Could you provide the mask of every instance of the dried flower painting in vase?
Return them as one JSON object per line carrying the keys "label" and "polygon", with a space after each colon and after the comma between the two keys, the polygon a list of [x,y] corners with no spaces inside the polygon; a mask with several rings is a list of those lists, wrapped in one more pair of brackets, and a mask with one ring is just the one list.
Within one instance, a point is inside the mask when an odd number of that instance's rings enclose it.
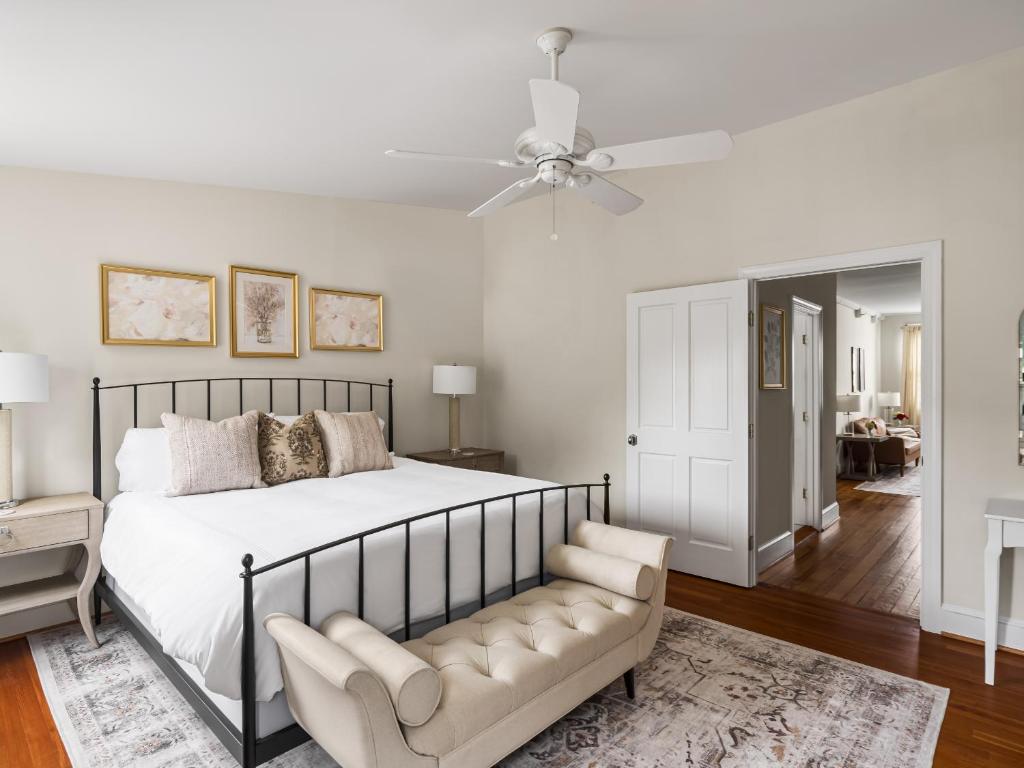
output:
{"label": "dried flower painting in vase", "polygon": [[317,288],[310,288],[310,347],[318,350],[382,351],[383,347],[382,295],[375,294]]}
{"label": "dried flower painting in vase", "polygon": [[240,357],[298,357],[297,332],[297,313],[298,279],[296,274],[233,266],[230,269],[232,355]]}

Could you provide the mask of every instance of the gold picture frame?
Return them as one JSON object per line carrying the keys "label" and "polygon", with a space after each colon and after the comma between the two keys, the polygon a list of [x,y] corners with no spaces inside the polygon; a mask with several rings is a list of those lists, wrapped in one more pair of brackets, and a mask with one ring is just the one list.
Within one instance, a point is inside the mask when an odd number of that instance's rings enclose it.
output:
{"label": "gold picture frame", "polygon": [[216,280],[215,276],[154,269],[100,264],[101,337],[104,345],[176,346],[183,347],[216,347]]}
{"label": "gold picture frame", "polygon": [[[383,351],[383,298],[381,294],[310,287],[309,292],[309,327],[310,349],[315,350],[354,351]],[[342,319],[347,311],[353,314],[358,327],[353,330],[357,338],[364,338],[366,343],[352,343],[352,338],[342,339],[343,335],[337,326],[352,327]],[[318,306],[322,300],[328,300],[333,306],[325,308],[318,318]],[[367,308],[374,310],[372,318],[367,316]]]}
{"label": "gold picture frame", "polygon": [[298,274],[250,267],[231,265],[229,271],[231,357],[272,357],[299,358],[298,335]]}
{"label": "gold picture frame", "polygon": [[759,371],[759,387],[763,390],[785,390],[787,386],[787,333],[786,310],[767,304],[760,304]]}

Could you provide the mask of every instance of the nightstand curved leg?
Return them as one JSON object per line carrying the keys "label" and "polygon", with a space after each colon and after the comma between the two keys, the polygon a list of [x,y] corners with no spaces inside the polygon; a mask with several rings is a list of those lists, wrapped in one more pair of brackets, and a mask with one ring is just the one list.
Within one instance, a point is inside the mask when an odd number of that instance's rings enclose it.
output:
{"label": "nightstand curved leg", "polygon": [[87,566],[77,594],[77,603],[79,618],[84,631],[94,648],[99,648],[93,624],[93,618],[89,599],[98,576],[100,568],[100,561],[99,552],[86,545]]}

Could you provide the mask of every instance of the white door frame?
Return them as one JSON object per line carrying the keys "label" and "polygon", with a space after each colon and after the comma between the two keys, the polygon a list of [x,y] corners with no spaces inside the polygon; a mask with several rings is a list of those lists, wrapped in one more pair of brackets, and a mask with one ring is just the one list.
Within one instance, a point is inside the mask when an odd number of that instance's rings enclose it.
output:
{"label": "white door frame", "polygon": [[[818,530],[822,530],[821,457],[821,426],[823,418],[823,356],[821,339],[822,329],[821,315],[823,307],[794,295],[792,299],[794,317],[797,312],[807,315],[811,318],[812,342],[808,351],[813,383],[810,390],[811,442],[809,449],[815,459],[810,480],[810,494],[813,507],[811,526]],[[791,479],[795,477],[795,428],[791,446]],[[791,362],[790,380],[795,382],[795,363],[796,355],[794,351]],[[795,425],[795,408],[791,408]],[[790,495],[796,491],[794,483]],[[795,334],[792,343],[796,344]],[[792,326],[796,328],[794,319]]]}
{"label": "white door frame", "polygon": [[[942,462],[942,240],[905,245],[740,268],[739,275],[742,279],[761,280],[905,263],[920,263],[922,290],[922,421],[926,425],[922,437],[923,474],[922,489],[921,553],[922,571],[920,624],[925,631],[938,632],[943,630],[942,590]],[[751,498],[756,498],[755,488],[751,488]],[[752,408],[753,419],[757,418],[756,408]]]}

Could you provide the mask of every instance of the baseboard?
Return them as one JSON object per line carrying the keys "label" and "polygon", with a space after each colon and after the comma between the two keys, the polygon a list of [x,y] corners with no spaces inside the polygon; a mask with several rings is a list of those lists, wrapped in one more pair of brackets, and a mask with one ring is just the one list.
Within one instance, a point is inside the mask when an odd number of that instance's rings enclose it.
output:
{"label": "baseboard", "polygon": [[792,531],[788,531],[757,548],[757,569],[758,573],[781,559],[792,552],[794,548],[794,541]]}
{"label": "baseboard", "polygon": [[[943,602],[941,609],[943,632],[953,634],[980,641],[984,640],[984,613],[980,611]],[[1024,620],[1007,618],[1000,616],[997,629],[997,644],[1013,650],[1024,650]]]}
{"label": "baseboard", "polygon": [[839,517],[839,507],[838,502],[833,502],[822,510],[821,518],[823,531],[838,521]]}

